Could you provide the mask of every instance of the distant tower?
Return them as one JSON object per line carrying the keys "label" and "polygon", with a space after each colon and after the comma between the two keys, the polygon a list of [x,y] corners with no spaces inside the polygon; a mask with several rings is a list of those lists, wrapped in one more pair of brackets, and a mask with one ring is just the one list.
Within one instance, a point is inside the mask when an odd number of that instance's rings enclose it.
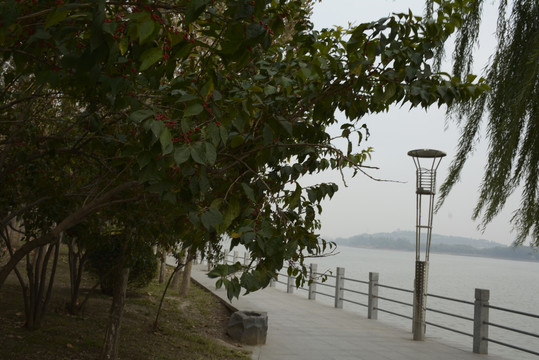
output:
{"label": "distant tower", "polygon": [[[424,340],[425,330],[426,297],[427,291],[428,267],[432,230],[432,223],[434,203],[434,197],[436,190],[436,171],[442,159],[447,153],[438,150],[426,149],[409,150],[408,155],[412,157],[416,168],[416,259],[415,268],[414,291],[413,335],[414,340]],[[424,230],[426,230],[425,252],[423,258],[421,248],[421,238]],[[422,216],[423,210],[427,211],[427,221],[426,225]],[[428,208],[424,209],[423,204],[424,200],[428,203]]]}

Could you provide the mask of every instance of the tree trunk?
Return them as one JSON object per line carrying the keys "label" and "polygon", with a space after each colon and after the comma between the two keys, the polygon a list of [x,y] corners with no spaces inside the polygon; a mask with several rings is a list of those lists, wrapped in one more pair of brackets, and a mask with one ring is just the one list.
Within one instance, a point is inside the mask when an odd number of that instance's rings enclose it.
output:
{"label": "tree trunk", "polygon": [[183,271],[179,270],[174,274],[172,282],[172,289],[174,290],[178,290],[180,282],[181,276],[182,278]]}
{"label": "tree trunk", "polygon": [[166,268],[167,270],[166,264],[167,254],[163,249],[161,253],[160,269],[159,282],[160,284],[164,283],[166,276]]}
{"label": "tree trunk", "polygon": [[86,262],[87,253],[79,247],[75,239],[71,239],[68,243],[68,256],[70,280],[70,301],[67,305],[67,310],[74,315],[78,314],[82,309],[82,305],[79,300],[80,288],[84,266]]}
{"label": "tree trunk", "polygon": [[191,253],[191,250],[189,250],[189,254],[186,258],[186,262],[184,268],[182,276],[182,281],[179,295],[185,298],[188,294],[189,289],[190,285],[191,273],[192,263],[192,259],[193,257]]}
{"label": "tree trunk", "polygon": [[[61,241],[61,236],[55,243],[39,248],[32,261],[27,257],[27,274],[29,282],[28,291],[24,290],[25,284],[20,283],[23,288],[23,295],[28,297],[27,302],[25,298],[25,305],[26,327],[31,330],[38,330],[41,326],[42,320],[46,312],[47,307],[50,300],[59,254],[59,249]],[[52,263],[51,273],[47,277],[47,273],[50,257],[54,253]]]}
{"label": "tree trunk", "polygon": [[125,304],[127,285],[129,273],[129,268],[120,267],[116,274],[113,289],[113,299],[109,316],[109,322],[106,330],[104,343],[100,358],[102,360],[114,360],[118,358],[118,352],[120,340],[120,330],[123,314]]}
{"label": "tree trunk", "polygon": [[[179,289],[180,281],[182,277],[183,273],[183,267],[182,265],[182,270],[179,270],[174,273],[174,276],[172,282],[172,288],[173,290],[177,290]],[[178,262],[177,266],[181,264],[185,264],[186,260],[186,256],[184,255],[180,257],[177,253],[176,256]]]}

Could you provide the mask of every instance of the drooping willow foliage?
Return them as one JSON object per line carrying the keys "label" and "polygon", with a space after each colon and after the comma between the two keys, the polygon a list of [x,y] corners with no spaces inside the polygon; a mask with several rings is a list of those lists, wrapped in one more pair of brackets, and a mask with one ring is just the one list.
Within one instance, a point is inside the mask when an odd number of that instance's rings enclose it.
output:
{"label": "drooping willow foliage", "polygon": [[[516,233],[515,245],[523,244],[529,236],[533,245],[539,246],[539,2],[535,0],[499,0],[497,30],[497,47],[483,75],[492,89],[473,102],[457,104],[448,110],[461,127],[461,137],[455,158],[451,164],[449,174],[441,188],[439,208],[452,188],[459,180],[461,171],[468,157],[473,151],[479,139],[481,126],[485,127],[489,147],[488,159],[480,189],[479,198],[473,213],[473,219],[480,219],[483,228],[497,215],[504,206],[508,197],[517,189],[522,188],[520,208],[514,210],[511,221]],[[453,64],[454,75],[467,76],[473,63],[473,49],[477,44],[482,14],[483,0],[469,0],[469,13],[463,14],[463,25],[456,37]],[[434,1],[427,0],[427,13],[434,11]]]}

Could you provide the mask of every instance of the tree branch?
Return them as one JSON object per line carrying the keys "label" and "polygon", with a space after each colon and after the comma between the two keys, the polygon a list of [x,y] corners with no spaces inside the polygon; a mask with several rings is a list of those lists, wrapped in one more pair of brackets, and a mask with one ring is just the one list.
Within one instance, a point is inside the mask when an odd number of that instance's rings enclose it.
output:
{"label": "tree branch", "polygon": [[42,236],[26,243],[17,250],[6,264],[0,269],[0,289],[11,271],[23,257],[34,249],[41,246],[52,243],[62,232],[77,224],[94,211],[105,206],[118,203],[118,201],[110,201],[110,199],[122,192],[139,184],[137,181],[132,181],[120,185],[110,190],[98,198],[83,206],[62,220],[58,225]]}

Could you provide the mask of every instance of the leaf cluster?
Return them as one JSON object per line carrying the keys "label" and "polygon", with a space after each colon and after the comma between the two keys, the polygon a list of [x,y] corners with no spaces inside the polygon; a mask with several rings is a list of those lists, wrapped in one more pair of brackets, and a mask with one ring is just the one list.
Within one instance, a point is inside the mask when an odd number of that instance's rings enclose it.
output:
{"label": "leaf cluster", "polygon": [[[216,273],[231,295],[238,295],[240,286],[252,291],[267,284],[287,259],[299,263],[298,275],[307,273],[303,263],[305,256],[322,254],[330,245],[317,235],[322,200],[331,198],[338,189],[332,182],[303,187],[301,177],[330,169],[352,168],[355,173],[366,174],[363,164],[370,156],[371,148],[357,150],[369,133],[362,117],[387,110],[391,104],[408,104],[412,107],[448,104],[474,98],[487,89],[482,80],[452,78],[431,69],[434,51],[461,22],[453,8],[441,12],[435,22],[425,22],[411,14],[400,14],[349,29],[328,29],[314,31],[302,1],[183,0],[164,3],[66,2],[8,2],[12,10],[3,13],[0,40],[2,62],[2,110],[5,121],[1,123],[2,176],[15,176],[14,169],[21,167],[23,174],[3,190],[12,200],[2,208],[2,217],[36,212],[36,219],[50,219],[41,234],[61,223],[66,229],[86,219],[133,234],[132,238],[147,243],[208,251],[223,238],[230,238],[231,246],[244,245],[254,260],[239,278],[234,275],[239,268],[223,269]],[[39,183],[31,175],[36,167],[46,172],[48,180],[43,182],[43,206],[32,206],[25,212],[19,206],[33,203],[32,190]],[[336,139],[326,129],[336,123],[335,112],[342,111],[347,119]],[[342,150],[335,141],[343,140],[349,145]],[[46,217],[51,208],[59,209]]]}

